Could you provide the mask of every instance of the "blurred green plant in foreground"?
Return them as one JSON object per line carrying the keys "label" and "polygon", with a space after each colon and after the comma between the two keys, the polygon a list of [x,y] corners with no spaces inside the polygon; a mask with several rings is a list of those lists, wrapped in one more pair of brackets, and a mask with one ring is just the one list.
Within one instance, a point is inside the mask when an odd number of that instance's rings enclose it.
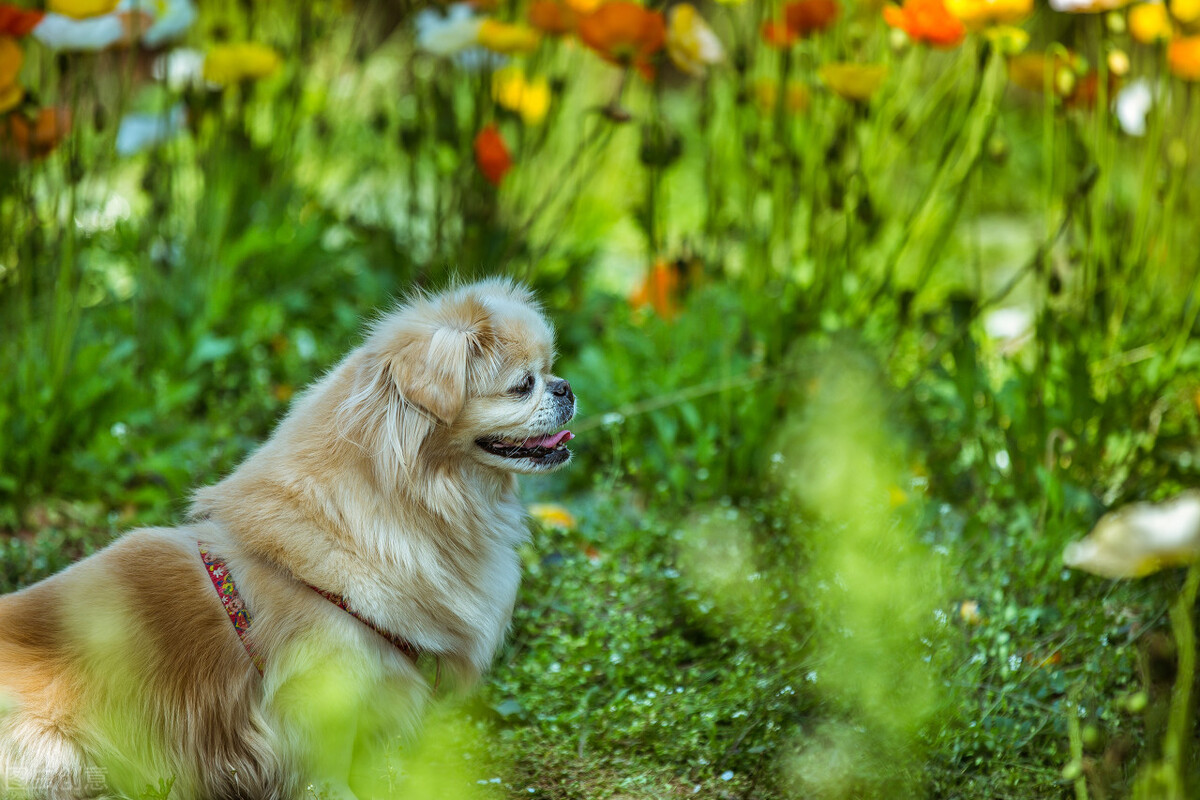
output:
{"label": "blurred green plant in foreground", "polygon": [[[422,6],[395,2],[75,4],[0,5],[0,588],[17,588],[59,569],[134,524],[171,522],[190,487],[214,480],[261,440],[290,398],[353,344],[363,320],[398,294],[498,271],[534,284],[557,322],[562,364],[581,399],[577,466],[561,480],[527,484],[531,498],[565,498],[573,524],[536,529],[512,640],[483,694],[445,729],[435,722],[412,780],[437,796],[478,785],[430,765],[495,757],[486,785],[513,797],[1130,796],[1179,722],[1179,686],[1191,649],[1179,621],[1191,589],[1172,572],[1115,584],[1064,572],[1059,553],[1108,507],[1195,487],[1200,469],[1200,228],[1197,10],[1194,3],[971,1],[648,4],[567,0]],[[1180,745],[1169,774],[1194,792],[1195,747]]]}

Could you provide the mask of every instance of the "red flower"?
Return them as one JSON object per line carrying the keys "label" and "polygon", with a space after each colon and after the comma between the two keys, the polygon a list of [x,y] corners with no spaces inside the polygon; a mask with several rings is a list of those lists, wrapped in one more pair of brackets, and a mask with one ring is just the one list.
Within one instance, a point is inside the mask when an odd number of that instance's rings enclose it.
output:
{"label": "red flower", "polygon": [[840,10],[836,0],[795,0],[784,7],[784,21],[767,21],[762,28],[762,37],[767,44],[777,48],[788,48],[799,39],[824,30],[832,26],[836,20]]}
{"label": "red flower", "polygon": [[38,23],[43,19],[44,13],[40,11],[28,10],[7,4],[0,4],[0,35],[7,35],[18,37],[28,35]]}
{"label": "red flower", "polygon": [[914,41],[921,42],[944,49],[954,47],[962,41],[965,35],[965,25],[948,11],[942,0],[905,0],[903,7],[891,5],[884,8],[883,15],[888,25],[901,29]]}
{"label": "red flower", "polygon": [[0,119],[0,158],[29,161],[43,158],[54,150],[62,139],[69,133],[71,126],[71,110],[65,107],[54,108],[41,108],[32,121],[22,114],[16,113],[9,114]]}
{"label": "red flower", "polygon": [[816,32],[822,31],[833,25],[839,15],[839,7],[836,0],[796,0],[784,6],[784,17],[787,27],[797,35],[802,38]]}
{"label": "red flower", "polygon": [[578,34],[583,43],[609,62],[624,66],[634,66],[648,79],[654,75],[650,58],[664,46],[666,30],[665,22],[661,13],[650,11],[635,3],[624,0],[614,0],[601,6],[578,21]]}
{"label": "red flower", "polygon": [[498,130],[493,124],[489,124],[478,133],[474,141],[474,147],[476,162],[480,170],[491,184],[498,187],[506,174],[512,166],[512,160],[509,152]]}

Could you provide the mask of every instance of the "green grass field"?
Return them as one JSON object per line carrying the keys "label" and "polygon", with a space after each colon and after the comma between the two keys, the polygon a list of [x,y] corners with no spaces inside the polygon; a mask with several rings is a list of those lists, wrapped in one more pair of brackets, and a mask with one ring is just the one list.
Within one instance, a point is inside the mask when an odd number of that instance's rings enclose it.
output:
{"label": "green grass field", "polygon": [[[0,9],[0,591],[18,589],[62,568],[135,526],[178,522],[191,489],[217,480],[268,434],[294,395],[358,342],[364,322],[406,293],[480,275],[507,274],[536,288],[559,332],[559,366],[581,400],[571,470],[522,485],[536,512],[512,634],[487,681],[471,698],[436,709],[427,739],[396,756],[419,765],[403,795],[436,798],[1183,798],[1200,796],[1200,759],[1192,719],[1194,585],[1178,567],[1123,581],[1066,569],[1061,553],[1110,509],[1200,486],[1200,9],[1188,0],[1159,4],[915,0],[901,7],[845,0],[674,5],[510,0],[451,8],[378,0],[276,4],[202,0],[195,21],[166,16],[192,6],[172,0],[145,17],[113,11],[121,40],[54,39],[45,19]],[[79,14],[84,2],[55,0],[50,9]],[[160,18],[174,22],[162,37],[145,37]]]}

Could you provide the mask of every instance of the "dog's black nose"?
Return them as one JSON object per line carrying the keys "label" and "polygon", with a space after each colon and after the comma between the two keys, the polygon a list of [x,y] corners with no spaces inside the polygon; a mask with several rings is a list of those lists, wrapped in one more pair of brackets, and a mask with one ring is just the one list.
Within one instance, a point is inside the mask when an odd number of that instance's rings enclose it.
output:
{"label": "dog's black nose", "polygon": [[549,384],[549,389],[555,396],[564,397],[569,400],[574,400],[574,396],[572,392],[568,381],[564,379],[560,379]]}

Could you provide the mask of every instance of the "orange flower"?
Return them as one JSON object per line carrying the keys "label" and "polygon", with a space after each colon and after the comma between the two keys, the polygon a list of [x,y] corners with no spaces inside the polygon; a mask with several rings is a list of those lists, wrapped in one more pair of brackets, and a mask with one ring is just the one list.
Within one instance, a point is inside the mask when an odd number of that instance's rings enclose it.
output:
{"label": "orange flower", "polygon": [[0,35],[8,35],[18,37],[28,35],[44,16],[44,12],[23,9],[7,4],[0,4]]}
{"label": "orange flower", "polygon": [[678,311],[676,297],[679,285],[679,273],[666,261],[661,259],[656,261],[643,281],[630,296],[630,303],[636,310],[650,305],[658,315],[667,320],[673,319]]}
{"label": "orange flower", "polygon": [[764,42],[771,46],[782,49],[790,46],[798,40],[798,36],[785,23],[769,21],[762,25],[761,34]]}
{"label": "orange flower", "polygon": [[578,15],[571,7],[557,0],[534,0],[530,7],[528,14],[528,19],[531,26],[549,35],[564,35],[574,31],[578,23]]}
{"label": "orange flower", "polygon": [[913,41],[925,43],[938,48],[950,48],[959,44],[965,36],[965,27],[961,20],[950,13],[941,0],[905,0],[903,7],[890,5],[884,8],[883,15],[888,25],[903,30]]}
{"label": "orange flower", "polygon": [[789,47],[799,39],[828,28],[833,25],[839,13],[839,7],[836,0],[795,0],[784,7],[784,21],[767,21],[761,29],[762,38],[769,45],[780,49]]}
{"label": "orange flower", "polygon": [[802,38],[816,32],[825,30],[833,25],[839,14],[839,7],[836,0],[796,0],[784,6],[784,17],[787,27],[797,35]]}
{"label": "orange flower", "polygon": [[607,61],[624,66],[634,66],[648,79],[654,75],[650,58],[664,46],[666,30],[664,18],[661,13],[649,11],[637,4],[626,0],[614,0],[603,5],[579,20],[578,33],[581,40]]}
{"label": "orange flower", "polygon": [[1177,39],[1169,44],[1167,56],[1169,69],[1178,77],[1186,81],[1200,82],[1200,35]]}
{"label": "orange flower", "polygon": [[512,159],[501,135],[495,125],[489,124],[478,133],[474,141],[474,147],[476,162],[480,170],[491,184],[498,187],[506,174],[512,168]]}
{"label": "orange flower", "polygon": [[0,153],[4,158],[27,160],[41,158],[51,153],[69,131],[71,124],[71,112],[67,107],[59,108],[42,108],[32,122],[22,114],[14,113],[0,120]]}

